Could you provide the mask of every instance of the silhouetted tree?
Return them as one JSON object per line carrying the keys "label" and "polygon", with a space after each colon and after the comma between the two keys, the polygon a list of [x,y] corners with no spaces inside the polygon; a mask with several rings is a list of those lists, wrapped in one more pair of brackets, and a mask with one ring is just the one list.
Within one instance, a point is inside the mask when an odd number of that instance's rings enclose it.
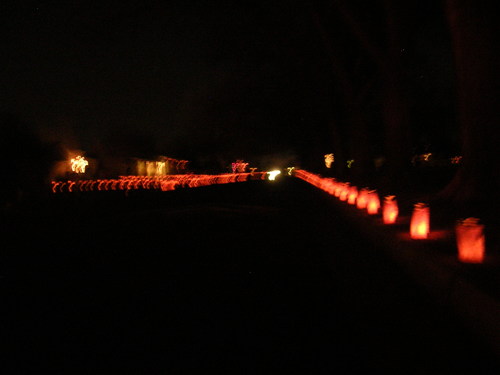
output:
{"label": "silhouetted tree", "polygon": [[498,19],[495,9],[496,4],[492,1],[454,0],[445,0],[445,6],[451,36],[455,62],[458,119],[461,130],[462,154],[462,161],[453,181],[441,192],[440,197],[460,206],[461,213],[471,215],[485,214],[492,207],[498,207],[498,190],[500,186],[500,154],[498,148],[499,107],[498,100],[498,91],[499,85],[498,74],[500,63],[498,57]]}
{"label": "silhouetted tree", "polygon": [[345,122],[348,124],[347,129],[340,129],[337,121],[330,121],[330,131],[337,161],[334,165],[337,176],[344,176],[346,169],[345,167],[347,158],[351,158],[355,160],[352,169],[352,177],[359,178],[369,173],[371,158],[368,130],[363,113],[361,101],[362,96],[357,94],[359,90],[356,86],[346,66],[347,62],[341,58],[338,52],[342,50],[342,47],[335,43],[336,39],[328,31],[324,21],[319,13],[316,9],[311,8],[312,15],[314,24],[323,42],[325,52],[328,58],[334,80],[339,87],[340,95],[339,101],[342,108],[340,111]]}
{"label": "silhouetted tree", "polygon": [[12,207],[42,198],[50,192],[50,184],[48,180],[53,163],[60,157],[57,146],[44,143],[39,137],[33,125],[22,121],[15,115],[3,112],[0,116],[0,154],[2,162],[2,183],[0,187],[0,200],[2,208]]}
{"label": "silhouetted tree", "polygon": [[[410,117],[408,108],[404,59],[404,47],[412,31],[414,23],[412,12],[418,3],[387,0],[374,3],[348,2],[340,0],[327,2],[331,9],[330,14],[339,14],[338,21],[343,25],[335,29],[340,36],[326,33],[319,16],[315,13],[315,19],[325,43],[336,81],[343,96],[348,129],[346,141],[352,153],[351,157],[356,160],[352,167],[361,175],[369,173],[374,167],[373,162],[374,157],[373,150],[381,147],[372,144],[375,139],[383,142],[382,147],[386,161],[384,186],[403,186],[408,182],[407,173],[410,165],[411,151]],[[372,102],[378,106],[378,115],[365,104],[368,92]],[[344,49],[338,48],[333,41],[339,38],[347,41]],[[356,59],[362,61],[363,69],[358,71],[352,69]],[[377,132],[382,132],[384,136],[376,138],[370,136]],[[338,55],[347,54],[347,59],[341,62]],[[365,119],[371,117],[369,126]],[[377,14],[370,14],[373,10]]]}

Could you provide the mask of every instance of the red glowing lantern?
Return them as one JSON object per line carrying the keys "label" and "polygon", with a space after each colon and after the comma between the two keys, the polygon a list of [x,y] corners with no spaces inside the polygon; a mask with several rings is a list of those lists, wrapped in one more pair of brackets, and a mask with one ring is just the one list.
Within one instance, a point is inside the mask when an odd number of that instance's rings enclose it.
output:
{"label": "red glowing lantern", "polygon": [[340,183],[337,183],[334,189],[334,195],[335,197],[339,197],[342,191],[343,187],[343,183],[339,182]]}
{"label": "red glowing lantern", "polygon": [[348,196],[349,190],[350,190],[349,183],[347,182],[343,184],[339,195],[339,199],[342,201],[346,201]]}
{"label": "red glowing lantern", "polygon": [[356,203],[357,208],[360,209],[366,209],[367,201],[367,195],[369,190],[366,188],[361,188],[357,196]]}
{"label": "red glowing lantern", "polygon": [[336,182],[334,178],[330,178],[332,179],[325,179],[323,183],[323,190],[330,194],[331,195],[333,195],[336,184]]}
{"label": "red glowing lantern", "polygon": [[373,215],[374,215],[378,214],[380,207],[380,200],[378,194],[376,190],[372,190],[368,192],[367,197],[367,202],[366,207],[368,214]]}
{"label": "red glowing lantern", "polygon": [[393,224],[396,222],[399,212],[397,201],[394,195],[389,195],[384,198],[382,215],[384,224]]}
{"label": "red glowing lantern", "polygon": [[475,218],[468,218],[463,220],[458,221],[455,228],[456,240],[458,251],[458,258],[461,262],[472,263],[481,263],[484,261],[485,249],[484,225],[479,223],[479,219]]}
{"label": "red glowing lantern", "polygon": [[348,204],[353,205],[357,202],[356,201],[358,194],[358,190],[356,186],[351,186],[348,193],[347,200]]}
{"label": "red glowing lantern", "polygon": [[424,203],[415,203],[410,223],[410,235],[412,239],[427,239],[429,234],[430,228],[430,211],[428,205]]}

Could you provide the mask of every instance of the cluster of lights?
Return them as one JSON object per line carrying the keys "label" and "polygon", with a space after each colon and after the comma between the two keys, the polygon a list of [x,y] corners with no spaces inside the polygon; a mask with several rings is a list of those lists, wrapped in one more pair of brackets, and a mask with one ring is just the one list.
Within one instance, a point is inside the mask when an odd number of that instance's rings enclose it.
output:
{"label": "cluster of lights", "polygon": [[[167,172],[167,163],[164,161],[144,161],[144,174],[148,176],[161,176],[166,174]],[[138,167],[139,173],[142,171],[140,162],[139,164],[138,162]]]}
{"label": "cluster of lights", "polygon": [[233,174],[234,173],[243,173],[245,172],[248,165],[248,163],[247,163],[242,160],[237,160],[237,161],[232,163],[231,166]]}
{"label": "cluster of lights", "polygon": [[76,173],[81,174],[85,173],[85,170],[89,163],[88,162],[83,156],[78,155],[70,160],[71,170]]}
{"label": "cluster of lights", "polygon": [[172,165],[173,165],[175,169],[180,170],[185,170],[187,166],[188,162],[187,160],[180,160],[172,158],[164,157],[162,159],[163,161]]}
{"label": "cluster of lights", "polygon": [[[444,163],[445,165],[444,160],[442,161],[435,159],[434,154],[429,152],[428,153],[424,153],[415,155],[412,157],[411,162],[414,166],[418,163],[429,164],[435,162],[439,163],[443,165]],[[461,155],[451,156],[449,159],[447,159],[449,163],[454,164],[460,164],[462,161],[462,157]]]}
{"label": "cluster of lights", "polygon": [[431,160],[432,153],[424,153],[422,154],[414,155],[411,161],[413,165],[416,165],[418,161],[419,162],[430,162]]}
{"label": "cluster of lights", "polygon": [[173,170],[177,171],[181,171],[186,169],[188,162],[187,160],[179,160],[162,156],[161,155],[160,160],[150,160],[138,159],[136,164],[137,170],[137,174],[143,176],[164,176],[168,174]]}
{"label": "cluster of lights", "polygon": [[[365,187],[359,189],[348,182],[342,181],[338,181],[334,178],[326,178],[304,170],[296,170],[293,175],[336,197],[341,201],[345,201],[350,205],[356,206],[359,210],[364,210],[370,215],[377,215],[382,208],[382,220],[384,224],[395,224],[398,218],[399,212],[396,196],[392,195],[385,196],[381,206],[379,196],[376,190]],[[461,262],[474,263],[483,263],[485,251],[484,225],[479,223],[479,219],[475,218],[469,218],[464,220],[458,221],[455,227],[456,241],[458,252],[458,258]],[[416,240],[424,240],[429,239],[430,229],[430,211],[429,206],[425,203],[420,202],[414,204],[409,227],[410,238]]]}
{"label": "cluster of lights", "polygon": [[252,180],[265,180],[268,172],[259,172],[257,173],[244,173],[212,175],[175,175],[148,177],[146,176],[121,176],[117,179],[78,180],[58,181],[52,181],[52,193],[75,192],[106,191],[114,191],[121,190],[125,191],[134,190],[152,190],[171,191],[180,188],[191,188],[219,184],[242,182]]}
{"label": "cluster of lights", "polygon": [[[304,170],[298,170],[293,174],[297,177],[319,188],[334,196],[340,200],[356,207],[361,210],[365,210],[370,215],[374,215],[378,214],[381,208],[381,204],[377,190],[366,188],[367,187],[359,188],[351,184],[350,182],[340,181],[334,178],[325,178]],[[394,206],[396,202],[394,198],[391,202]],[[389,206],[384,205],[383,210],[388,209]]]}
{"label": "cluster of lights", "polygon": [[332,163],[335,161],[334,155],[335,154],[332,153],[324,155],[325,161],[325,165],[327,168],[331,168]]}

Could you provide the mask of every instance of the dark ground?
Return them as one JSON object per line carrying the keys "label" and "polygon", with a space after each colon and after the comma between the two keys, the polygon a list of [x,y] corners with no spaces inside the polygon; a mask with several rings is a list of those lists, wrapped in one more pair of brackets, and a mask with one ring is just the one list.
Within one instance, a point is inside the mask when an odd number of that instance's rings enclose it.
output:
{"label": "dark ground", "polygon": [[418,285],[342,217],[325,195],[301,180],[283,178],[277,182],[255,181],[160,193],[131,192],[127,198],[122,193],[93,195],[54,196],[50,215],[35,214],[10,220],[2,226],[4,243],[0,265],[2,308],[1,330],[10,350],[3,351],[0,372],[4,374],[42,373],[53,374],[193,374],[371,374],[377,371],[386,374],[499,374],[498,360],[481,339],[468,332],[451,311],[437,303]]}

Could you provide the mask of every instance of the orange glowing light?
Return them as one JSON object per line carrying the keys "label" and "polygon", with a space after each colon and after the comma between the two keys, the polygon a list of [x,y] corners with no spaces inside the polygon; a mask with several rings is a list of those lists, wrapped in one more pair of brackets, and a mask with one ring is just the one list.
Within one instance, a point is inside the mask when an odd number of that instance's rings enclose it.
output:
{"label": "orange glowing light", "polygon": [[348,182],[346,182],[342,184],[339,195],[339,199],[342,201],[346,201],[347,199],[350,187],[350,183]]}
{"label": "orange glowing light", "polygon": [[79,155],[74,158],[70,159],[71,169],[76,173],[85,173],[85,170],[89,163],[88,162],[84,157]]}
{"label": "orange glowing light", "polygon": [[394,195],[389,195],[384,198],[382,215],[384,224],[393,224],[396,222],[399,212],[397,201]]}
{"label": "orange glowing light", "polygon": [[191,188],[217,184],[240,182],[244,182],[250,179],[260,179],[264,180],[268,174],[267,172],[255,172],[251,173],[238,173],[234,174],[230,173],[219,175],[174,175],[152,176],[122,176],[118,179],[83,180],[59,182],[52,181],[52,192],[56,193],[80,191],[81,192],[95,191],[124,190],[152,190],[171,191],[180,188]]}
{"label": "orange glowing light", "polygon": [[233,173],[234,173],[241,172],[239,173],[245,172],[246,168],[248,165],[248,163],[246,163],[242,160],[237,160],[237,161],[232,163],[231,166]]}
{"label": "orange glowing light", "polygon": [[325,165],[327,168],[331,168],[331,166],[334,161],[334,155],[335,154],[332,153],[324,155],[325,161]]}
{"label": "orange glowing light", "polygon": [[367,192],[367,200],[366,207],[367,213],[371,215],[375,215],[378,214],[380,207],[380,200],[378,194],[376,190],[372,190]]}
{"label": "orange glowing light", "polygon": [[356,204],[356,202],[358,194],[358,190],[356,186],[351,186],[348,193],[347,202],[352,205]]}
{"label": "orange glowing light", "polygon": [[485,251],[485,245],[484,224],[479,224],[479,219],[473,217],[458,221],[455,227],[456,240],[458,252],[458,258],[461,262],[470,263],[481,263],[484,261]]}
{"label": "orange glowing light", "polygon": [[334,192],[333,192],[335,197],[340,197],[341,194],[343,190],[344,183],[343,183],[340,182],[335,185]]}
{"label": "orange glowing light", "polygon": [[358,209],[366,209],[367,203],[367,198],[369,189],[367,188],[363,188],[359,190],[356,201],[356,205]]}
{"label": "orange glowing light", "polygon": [[323,190],[327,192],[328,194],[333,195],[334,195],[335,189],[337,185],[338,184],[334,178],[329,178],[331,179],[326,179],[323,186]]}
{"label": "orange glowing light", "polygon": [[421,157],[423,161],[429,161],[431,156],[432,156],[432,153],[424,153],[426,154],[422,154]]}
{"label": "orange glowing light", "polygon": [[410,235],[412,239],[427,239],[430,231],[430,210],[427,204],[423,203],[415,203],[413,211],[411,218],[410,227]]}

